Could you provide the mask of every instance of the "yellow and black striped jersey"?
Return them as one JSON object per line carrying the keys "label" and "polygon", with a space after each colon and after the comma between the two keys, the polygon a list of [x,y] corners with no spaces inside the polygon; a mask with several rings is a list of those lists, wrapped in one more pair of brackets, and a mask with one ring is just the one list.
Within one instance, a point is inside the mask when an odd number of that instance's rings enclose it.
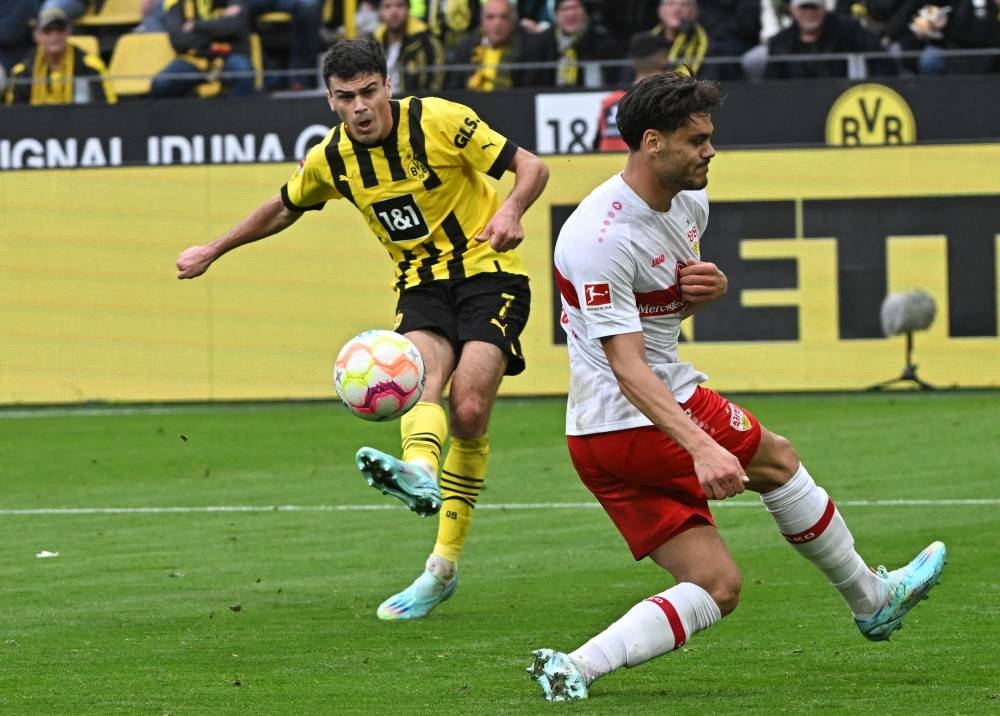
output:
{"label": "yellow and black striped jersey", "polygon": [[321,209],[328,200],[346,198],[359,209],[372,231],[385,246],[395,264],[395,286],[397,290],[436,280],[455,279],[486,272],[527,273],[516,251],[495,252],[488,242],[475,241],[502,203],[488,176],[499,179],[513,159],[517,146],[493,130],[468,107],[439,98],[390,100],[393,128],[389,136],[377,145],[364,145],[353,141],[340,124],[334,127],[321,143],[311,149],[280,193],[286,207],[294,211]]}

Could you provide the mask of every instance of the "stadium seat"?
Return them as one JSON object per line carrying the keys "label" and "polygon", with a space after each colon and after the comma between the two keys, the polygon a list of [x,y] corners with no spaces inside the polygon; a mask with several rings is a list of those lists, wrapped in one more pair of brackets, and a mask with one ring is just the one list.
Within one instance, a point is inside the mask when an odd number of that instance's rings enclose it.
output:
{"label": "stadium seat", "polygon": [[263,51],[260,36],[256,33],[250,33],[250,51],[251,61],[255,71],[255,88],[257,92],[261,92],[264,87],[264,68]]}
{"label": "stadium seat", "polygon": [[292,20],[292,16],[289,12],[275,11],[270,12],[266,12],[259,15],[255,18],[255,22],[265,24],[271,24],[290,23]]}
{"label": "stadium seat", "polygon": [[176,53],[171,44],[167,33],[127,33],[120,36],[114,46],[108,70],[109,78],[116,93],[120,96],[136,96],[148,94],[150,90],[152,77],[176,57]]}
{"label": "stadium seat", "polygon": [[98,37],[91,35],[70,35],[69,42],[83,51],[85,54],[100,57],[101,55],[100,47]]}
{"label": "stadium seat", "polygon": [[76,20],[75,24],[79,26],[136,26],[142,19],[141,0],[105,0],[103,6],[96,12],[90,11]]}

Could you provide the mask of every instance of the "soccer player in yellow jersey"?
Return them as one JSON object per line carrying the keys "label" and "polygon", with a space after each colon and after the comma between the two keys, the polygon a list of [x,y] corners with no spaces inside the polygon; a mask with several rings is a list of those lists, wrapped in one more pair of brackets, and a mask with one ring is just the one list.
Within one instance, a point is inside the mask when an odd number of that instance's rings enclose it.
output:
{"label": "soccer player in yellow jersey", "polygon": [[[520,218],[544,190],[549,171],[541,160],[494,131],[468,107],[438,98],[392,100],[384,53],[376,42],[367,39],[338,41],[324,57],[323,70],[330,107],[342,120],[321,143],[312,148],[282,190],[209,245],[189,247],[177,259],[178,279],[194,278],[203,274],[216,259],[234,248],[281,232],[308,210],[321,209],[327,200],[346,199],[356,206],[395,264],[396,330],[414,341],[426,362],[426,382],[421,401],[401,419],[402,460],[367,447],[358,450],[357,464],[371,486],[398,498],[420,515],[439,514],[437,540],[423,572],[406,590],[385,600],[377,612],[383,620],[421,618],[454,593],[457,583],[457,564],[486,472],[489,446],[486,428],[502,377],[524,371],[519,337],[529,314],[530,291],[524,267],[515,249],[524,238]],[[514,186],[502,202],[485,174],[498,179],[506,170],[515,174]],[[443,410],[443,390],[450,380],[449,411]],[[450,445],[442,464],[443,447],[450,430]]]}

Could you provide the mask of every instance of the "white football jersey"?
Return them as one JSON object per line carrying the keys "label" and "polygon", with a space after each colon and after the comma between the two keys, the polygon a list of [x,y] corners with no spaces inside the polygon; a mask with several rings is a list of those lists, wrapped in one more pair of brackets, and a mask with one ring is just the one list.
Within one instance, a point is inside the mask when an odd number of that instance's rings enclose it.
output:
{"label": "white football jersey", "polygon": [[705,190],[679,192],[667,213],[655,212],[627,185],[619,173],[592,191],[580,204],[560,230],[555,250],[556,279],[562,302],[562,323],[567,335],[571,374],[566,421],[567,435],[582,435],[650,425],[651,421],[622,394],[600,342],[601,337],[642,331],[648,363],[681,404],[690,398],[698,384],[708,379],[690,364],[678,362],[678,344],[681,312],[685,305],[680,296],[677,270],[700,255],[699,243],[708,220],[708,202]]}

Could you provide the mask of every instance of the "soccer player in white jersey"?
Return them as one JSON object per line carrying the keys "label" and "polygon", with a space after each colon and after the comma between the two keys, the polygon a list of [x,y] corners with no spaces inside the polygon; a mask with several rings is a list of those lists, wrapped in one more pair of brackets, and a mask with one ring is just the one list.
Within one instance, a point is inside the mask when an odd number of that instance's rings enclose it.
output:
{"label": "soccer player in white jersey", "polygon": [[556,275],[563,307],[571,370],[566,426],[570,455],[581,480],[595,495],[626,540],[636,560],[648,557],[672,575],[677,584],[636,604],[624,616],[571,653],[539,648],[529,672],[550,702],[586,698],[592,682],[622,667],[633,667],[677,648],[737,607],[742,576],[714,524],[707,500],[731,498],[747,489],[757,492],[787,542],[818,568],[845,599],[863,636],[884,641],[899,627],[904,616],[937,583],[947,555],[944,544],[935,541],[906,566],[891,572],[871,569],[855,550],[852,535],[827,493],[815,483],[788,440],[765,429],[752,414],[702,385],[708,377],[678,358],[679,325],[685,317],[726,293],[727,279],[718,267],[699,258],[708,217],[707,174],[713,156],[711,112],[721,101],[717,85],[671,71],[646,78],[633,87],[619,104],[617,123],[629,150],[624,171],[603,183],[585,198],[561,229],[555,251]]}

